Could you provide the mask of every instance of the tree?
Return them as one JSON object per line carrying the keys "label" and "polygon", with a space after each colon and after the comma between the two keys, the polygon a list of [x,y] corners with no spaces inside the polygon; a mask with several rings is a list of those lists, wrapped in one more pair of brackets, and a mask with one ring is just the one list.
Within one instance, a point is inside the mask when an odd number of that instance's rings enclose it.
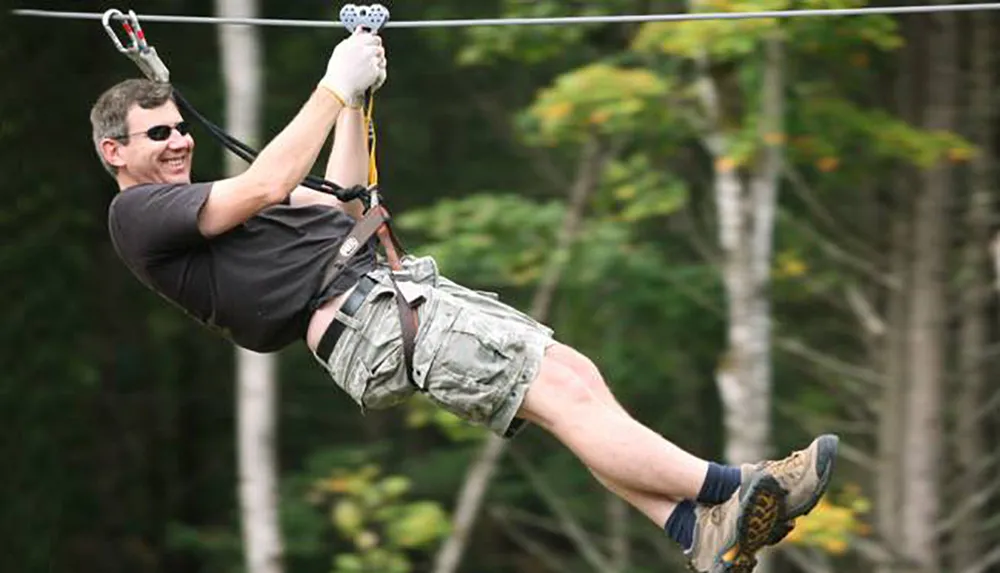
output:
{"label": "tree", "polygon": [[[248,573],[279,573],[282,569],[282,543],[278,518],[276,440],[276,391],[275,358],[273,354],[261,354],[237,347],[237,384],[239,495],[242,516],[243,544],[246,565]],[[259,28],[248,26],[221,25],[218,30],[226,92],[226,129],[235,137],[253,146],[260,141],[262,74]],[[216,10],[219,16],[253,18],[258,14],[257,0],[216,0]],[[228,154],[226,172],[234,176],[244,167],[236,156]]]}
{"label": "tree", "polygon": [[[907,420],[903,453],[903,466],[906,476],[903,485],[902,550],[926,572],[936,571],[941,564],[937,528],[941,514],[940,479],[940,462],[943,451],[943,400],[946,366],[946,259],[948,251],[948,217],[952,185],[952,170],[945,160],[922,172],[922,186],[916,198],[913,232],[914,263],[910,312],[911,322],[908,341],[912,367],[911,382],[907,398]],[[955,128],[956,100],[958,81],[957,36],[957,17],[953,12],[931,16],[924,32],[929,36],[928,72],[930,76],[923,125],[928,130],[950,131]]]}

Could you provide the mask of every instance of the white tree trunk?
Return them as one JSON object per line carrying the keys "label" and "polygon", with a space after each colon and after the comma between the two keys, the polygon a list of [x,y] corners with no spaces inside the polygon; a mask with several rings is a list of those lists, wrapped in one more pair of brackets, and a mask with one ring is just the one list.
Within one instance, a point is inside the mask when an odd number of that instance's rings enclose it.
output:
{"label": "white tree trunk", "polygon": [[[712,132],[705,136],[706,146],[714,158],[714,188],[718,219],[720,246],[723,254],[722,271],[727,301],[727,351],[717,371],[716,379],[723,407],[723,417],[726,433],[725,460],[732,464],[760,461],[770,455],[770,444],[772,381],[771,368],[771,325],[769,289],[777,195],[783,159],[784,126],[784,106],[783,46],[779,38],[770,38],[765,43],[764,78],[759,123],[759,139],[762,149],[748,185],[744,184],[729,157],[727,136],[720,128],[721,110],[715,85],[707,73],[707,60],[701,60],[700,96],[712,125]],[[757,570],[763,573],[771,569],[769,560],[764,554]]]}
{"label": "white tree trunk", "polygon": [[[923,174],[923,186],[917,199],[914,232],[915,254],[910,315],[912,319],[909,340],[912,369],[907,404],[907,425],[903,450],[904,470],[902,516],[902,550],[925,573],[937,571],[941,564],[938,533],[940,513],[940,483],[943,446],[942,402],[945,370],[946,325],[946,259],[949,248],[947,235],[949,195],[952,191],[951,170],[944,161]],[[949,12],[929,17],[925,32],[929,47],[926,108],[923,127],[933,130],[953,130],[955,126],[955,93],[957,85],[957,17]]]}
{"label": "white tree trunk", "polygon": [[[237,383],[239,490],[244,557],[247,573],[281,573],[283,548],[278,517],[276,446],[276,370],[274,356],[236,348]],[[225,126],[229,133],[253,147],[260,141],[262,75],[260,38],[257,28],[248,26],[223,25],[218,28],[225,87]],[[219,17],[256,17],[259,11],[256,0],[216,0],[216,11]],[[234,175],[245,169],[247,165],[233,154],[227,154],[226,174]]]}
{"label": "white tree trunk", "polygon": [[766,51],[764,98],[761,113],[761,140],[765,147],[748,189],[725,158],[721,134],[713,135],[716,159],[714,186],[719,224],[719,240],[723,254],[723,276],[727,298],[728,320],[726,361],[719,368],[717,381],[724,408],[724,421],[726,429],[726,459],[730,464],[757,461],[769,455],[771,396],[771,328],[769,286],[777,192],[782,161],[783,112],[782,47],[779,40],[768,40]]}

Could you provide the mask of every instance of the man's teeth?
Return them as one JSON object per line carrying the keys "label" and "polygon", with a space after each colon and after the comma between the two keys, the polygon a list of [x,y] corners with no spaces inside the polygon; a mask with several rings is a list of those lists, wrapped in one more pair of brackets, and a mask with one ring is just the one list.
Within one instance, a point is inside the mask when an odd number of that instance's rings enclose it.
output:
{"label": "man's teeth", "polygon": [[179,167],[183,166],[184,162],[184,158],[175,158],[173,159],[169,159],[165,160],[168,165],[172,167]]}

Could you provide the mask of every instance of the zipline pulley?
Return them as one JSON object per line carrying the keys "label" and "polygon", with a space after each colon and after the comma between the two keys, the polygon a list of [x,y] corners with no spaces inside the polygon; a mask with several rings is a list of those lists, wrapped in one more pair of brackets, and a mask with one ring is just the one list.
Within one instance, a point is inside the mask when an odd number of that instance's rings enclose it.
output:
{"label": "zipline pulley", "polygon": [[365,6],[357,6],[353,4],[347,4],[342,7],[339,14],[342,25],[352,34],[356,28],[360,27],[364,30],[371,33],[377,33],[389,20],[389,10],[380,4],[373,4]]}

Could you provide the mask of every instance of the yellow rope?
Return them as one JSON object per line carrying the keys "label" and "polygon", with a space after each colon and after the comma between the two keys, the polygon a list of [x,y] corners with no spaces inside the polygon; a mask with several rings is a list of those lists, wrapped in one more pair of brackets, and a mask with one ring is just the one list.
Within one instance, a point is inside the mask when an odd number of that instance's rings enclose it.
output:
{"label": "yellow rope", "polygon": [[374,94],[370,93],[367,99],[367,109],[364,115],[364,126],[369,142],[369,158],[368,181],[369,186],[377,185],[378,181],[378,174],[376,162],[376,136],[373,122]]}

